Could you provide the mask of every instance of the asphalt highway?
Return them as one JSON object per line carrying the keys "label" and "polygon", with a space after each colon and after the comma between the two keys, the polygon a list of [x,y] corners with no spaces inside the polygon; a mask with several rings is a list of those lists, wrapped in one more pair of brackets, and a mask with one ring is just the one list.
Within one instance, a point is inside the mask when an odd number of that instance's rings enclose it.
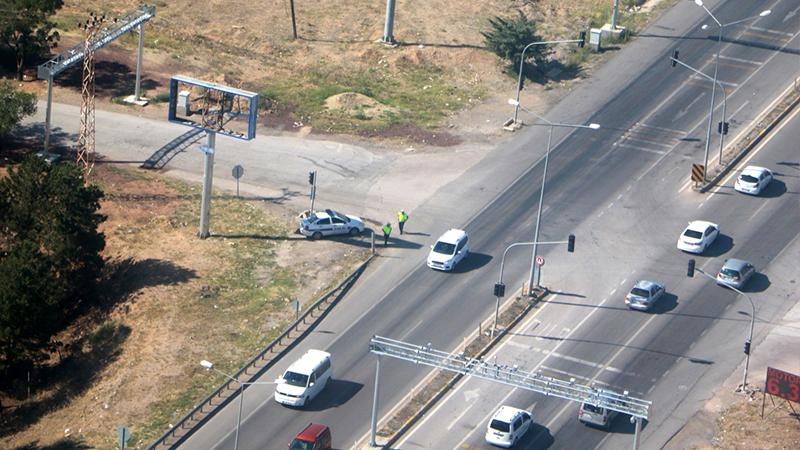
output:
{"label": "asphalt highway", "polygon": [[[668,55],[678,45],[682,61],[710,73],[716,40],[698,27],[705,19],[703,11],[681,3],[617,57],[632,64],[621,88],[591,93],[604,99],[591,116],[569,106],[591,92],[592,81],[547,114],[559,121],[602,124],[601,130],[557,134],[550,161],[541,239],[559,240],[574,232],[578,237],[577,253],[568,255],[563,248],[546,248],[543,283],[560,294],[525,324],[497,356],[500,362],[540,368],[555,376],[568,376],[627,389],[634,395],[661,400],[645,433],[646,445],[667,441],[667,426],[678,427],[671,419],[684,400],[728,374],[741,358],[739,334],[749,319],[736,313],[742,302],[735,296],[702,279],[685,279],[686,256],[675,249],[675,240],[688,220],[705,219],[721,223],[723,235],[706,256],[698,257],[698,265],[714,273],[725,256],[749,258],[761,272],[751,283],[754,297],[769,297],[769,263],[800,231],[797,178],[779,177],[766,199],[745,197],[725,190],[704,196],[693,193],[687,184],[690,164],[702,156],[709,91],[707,83],[683,69],[670,67]],[[368,430],[376,358],[368,353],[368,339],[375,334],[446,349],[455,348],[492,310],[491,286],[497,277],[500,256],[509,243],[531,240],[540,183],[544,128],[528,126],[507,149],[497,149],[486,160],[437,192],[411,216],[439,218],[416,225],[414,237],[397,243],[409,251],[391,254],[369,273],[315,333],[263,379],[271,380],[307,347],[321,348],[333,353],[334,383],[313,403],[304,410],[282,407],[271,400],[271,386],[254,386],[246,391],[239,448],[281,448],[310,421],[330,425],[336,448],[348,448]],[[483,448],[482,436],[487,416],[500,402],[533,408],[538,426],[526,448],[589,448],[606,443],[612,448],[619,443],[604,433],[575,425],[574,406],[469,380],[411,434],[402,448]],[[796,72],[796,39],[800,16],[789,16],[791,1],[771,3],[773,14],[726,33],[719,75],[726,85],[732,139],[787,87]],[[424,267],[425,244],[451,226],[463,226],[470,234],[473,254],[452,275],[434,272]],[[388,359],[382,365],[380,409],[382,417],[428,373],[427,369]],[[666,283],[670,295],[654,314],[630,312],[621,299],[634,279],[654,277]],[[236,415],[231,405],[195,434],[182,448],[232,448]],[[763,6],[742,0],[730,0],[711,10],[728,21],[757,14]],[[508,286],[519,286],[527,273],[531,253],[522,250],[505,261]],[[763,164],[785,173],[778,162],[798,162],[796,146],[762,150]],[[494,169],[510,164],[522,171],[517,179]],[[498,192],[489,204],[474,200],[487,197],[485,190]],[[527,147],[531,152],[523,159],[509,161]],[[784,307],[778,303],[768,309],[775,315]]]}

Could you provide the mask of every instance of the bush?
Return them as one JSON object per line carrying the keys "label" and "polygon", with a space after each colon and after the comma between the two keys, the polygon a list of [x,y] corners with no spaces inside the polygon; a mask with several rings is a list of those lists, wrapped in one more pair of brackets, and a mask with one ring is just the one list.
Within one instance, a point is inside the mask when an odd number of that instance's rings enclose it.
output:
{"label": "bush", "polygon": [[[536,24],[525,17],[521,11],[515,19],[506,19],[499,16],[489,20],[492,30],[480,33],[484,36],[487,48],[500,57],[508,60],[510,67],[514,72],[518,74],[520,58],[525,47],[534,42],[539,42],[543,40],[541,36],[536,35]],[[529,47],[525,54],[526,61],[532,60],[537,65],[544,63],[551,52],[548,45],[534,45]]]}

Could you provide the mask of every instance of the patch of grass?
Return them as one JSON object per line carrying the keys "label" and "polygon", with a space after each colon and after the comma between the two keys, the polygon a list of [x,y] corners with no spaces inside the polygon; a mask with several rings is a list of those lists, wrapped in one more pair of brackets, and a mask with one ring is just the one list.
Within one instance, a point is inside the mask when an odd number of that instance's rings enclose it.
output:
{"label": "patch of grass", "polygon": [[[322,66],[318,70],[306,73],[302,76],[272,81],[270,85],[260,90],[262,96],[279,104],[288,105],[298,120],[332,132],[348,132],[388,128],[393,125],[414,125],[422,127],[430,127],[451,113],[462,109],[467,103],[469,98],[480,99],[485,93],[477,87],[471,91],[453,86],[441,69],[432,64],[411,65],[407,64],[396,74],[377,68],[356,69],[348,70],[341,68],[327,69]],[[325,108],[325,99],[346,92],[355,92],[369,97],[393,109],[397,112],[387,112],[372,118],[363,112],[350,114]]]}

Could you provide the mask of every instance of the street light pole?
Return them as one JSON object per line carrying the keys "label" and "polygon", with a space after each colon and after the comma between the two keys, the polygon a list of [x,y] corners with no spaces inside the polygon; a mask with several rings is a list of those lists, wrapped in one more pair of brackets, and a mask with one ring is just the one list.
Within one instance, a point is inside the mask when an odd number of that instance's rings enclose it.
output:
{"label": "street light pole", "polygon": [[212,362],[205,360],[201,360],[200,365],[207,370],[212,370],[239,384],[239,401],[236,430],[235,433],[234,450],[238,450],[239,446],[239,435],[242,415],[244,390],[247,385],[264,384],[275,384],[275,382],[242,382],[232,376],[213,367],[214,366]]}
{"label": "street light pole", "polygon": [[[552,122],[536,113],[521,106],[518,100],[510,99],[509,103],[533,115],[544,122],[549,126],[547,146],[545,155],[543,176],[536,222],[533,245],[530,274],[528,284],[528,296],[533,292],[534,275],[536,266],[536,262],[538,237],[540,229],[540,222],[543,204],[543,198],[545,187],[551,144],[552,132],[554,127],[596,130],[600,128],[600,124],[592,123],[585,125],[569,124]],[[540,283],[540,277],[536,277],[536,286],[538,287]]]}
{"label": "street light pole", "polygon": [[[734,25],[766,16],[771,14],[771,10],[763,10],[759,15],[746,18],[725,24],[722,24],[708,8],[704,4],[703,0],[694,0],[695,4],[703,8],[704,10],[719,27],[717,42],[717,48],[715,60],[715,65],[711,96],[710,108],[708,122],[704,156],[704,171],[703,180],[705,183],[708,163],[708,157],[713,119],[714,102],[721,48],[722,37],[725,27]],[[722,142],[723,130],[720,130],[720,152],[718,164],[722,165]],[[723,129],[724,127],[724,105],[723,107]]]}
{"label": "street light pole", "polygon": [[[745,352],[746,358],[743,375],[743,381],[740,389],[743,393],[747,391],[747,380],[749,365],[752,341],[753,337],[755,316],[755,304],[750,296],[738,289],[727,284],[722,284],[722,286],[734,291],[748,299],[751,306],[751,312],[750,316],[751,318],[748,336],[745,345],[747,351]],[[694,268],[692,271],[692,262],[695,260],[691,260],[689,269],[690,273],[694,270],[716,282],[716,278],[699,268]]]}
{"label": "street light pole", "polygon": [[[722,123],[724,124],[726,120],[726,111],[727,95],[720,81],[706,74],[684,62],[679,60],[676,55],[677,50],[670,59],[674,64],[678,64],[690,70],[696,74],[706,79],[719,86],[720,89],[723,95],[722,112]],[[724,139],[723,130],[720,130],[719,162],[720,165],[722,163],[723,139]],[[707,164],[707,158],[704,164]]]}
{"label": "street light pole", "polygon": [[517,103],[515,106],[512,124],[517,124],[519,105],[520,93],[522,86],[522,80],[524,65],[524,57],[525,53],[529,47],[537,45],[544,45],[566,43],[578,43],[581,47],[584,41],[583,34],[582,32],[581,37],[583,38],[575,40],[566,40],[544,41],[533,42],[526,45],[523,49],[520,59],[520,64],[518,76],[518,80],[515,99]]}

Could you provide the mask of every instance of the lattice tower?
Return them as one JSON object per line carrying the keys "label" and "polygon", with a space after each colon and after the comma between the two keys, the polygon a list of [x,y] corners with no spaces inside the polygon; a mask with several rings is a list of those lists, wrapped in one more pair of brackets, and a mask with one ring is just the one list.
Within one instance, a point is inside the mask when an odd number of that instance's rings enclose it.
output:
{"label": "lattice tower", "polygon": [[94,166],[95,140],[95,80],[94,43],[97,32],[105,21],[107,16],[100,16],[90,13],[90,19],[82,26],[87,33],[84,45],[84,58],[82,82],[82,99],[80,113],[80,130],[77,147],[77,164],[83,167],[84,177],[86,179]]}

